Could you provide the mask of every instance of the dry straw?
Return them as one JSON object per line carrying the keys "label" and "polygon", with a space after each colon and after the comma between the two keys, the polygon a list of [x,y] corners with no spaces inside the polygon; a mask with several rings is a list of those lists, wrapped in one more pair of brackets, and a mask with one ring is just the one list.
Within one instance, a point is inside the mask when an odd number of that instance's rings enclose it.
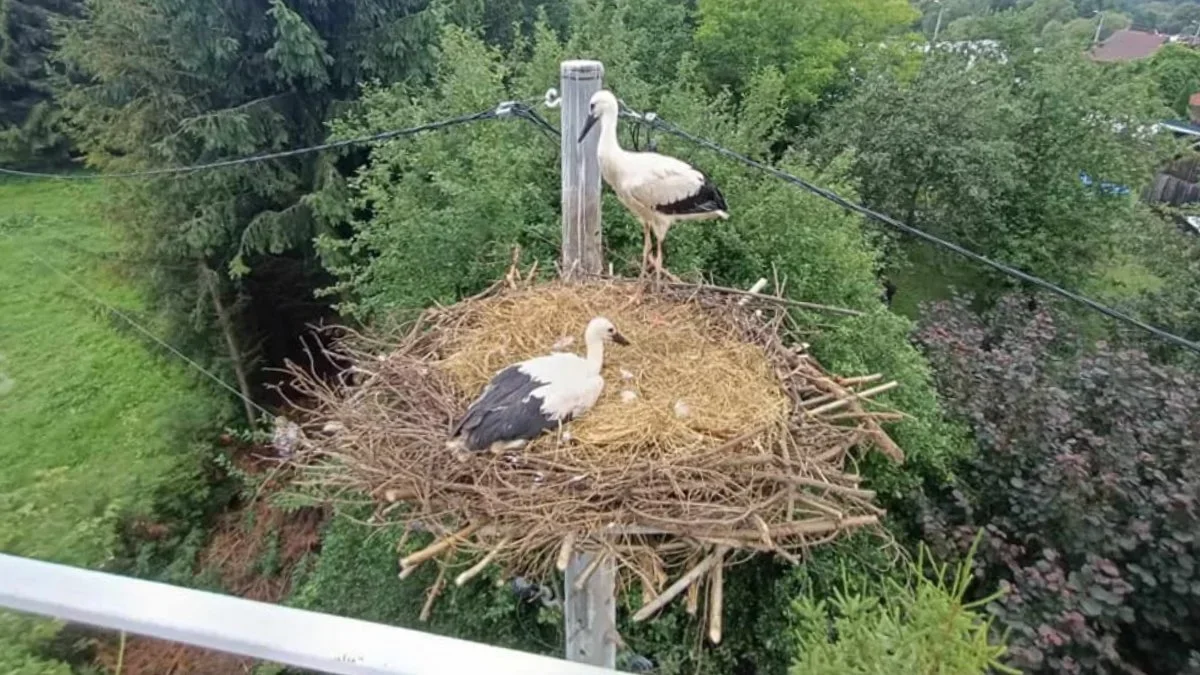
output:
{"label": "dry straw", "polygon": [[[623,583],[640,583],[644,603],[634,619],[646,619],[685,590],[694,600],[702,584],[709,583],[710,636],[719,641],[722,567],[755,552],[772,553],[794,562],[803,551],[853,529],[875,525],[882,512],[844,464],[848,450],[868,442],[900,462],[902,454],[879,425],[898,416],[871,403],[870,398],[895,386],[876,375],[841,379],[824,372],[802,349],[785,347],[778,334],[787,306],[767,296],[732,295],[711,287],[674,285],[633,302],[634,285],[616,280],[531,284],[510,273],[508,282],[455,306],[430,309],[405,331],[386,338],[369,338],[343,330],[334,350],[353,362],[347,380],[332,386],[293,366],[294,382],[307,399],[305,431],[311,479],[331,489],[369,493],[379,502],[379,515],[401,513],[411,529],[433,532],[434,543],[401,561],[402,577],[429,560],[456,567],[454,575],[439,574],[438,591],[449,577],[462,586],[493,563],[507,573],[549,582],[574,552],[587,552],[617,562]],[[495,372],[510,363],[558,349],[581,352],[583,327],[598,314],[609,317],[632,345],[607,347],[604,393],[594,409],[558,433],[548,433],[521,451],[455,461],[444,446],[448,430]]]}

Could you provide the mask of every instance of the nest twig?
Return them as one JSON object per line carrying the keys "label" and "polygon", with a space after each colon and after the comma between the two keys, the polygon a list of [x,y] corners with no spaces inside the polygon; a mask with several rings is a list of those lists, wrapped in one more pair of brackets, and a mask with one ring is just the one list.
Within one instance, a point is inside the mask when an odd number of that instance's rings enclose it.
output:
{"label": "nest twig", "polygon": [[[808,549],[856,528],[872,527],[883,512],[843,465],[848,450],[868,442],[900,462],[904,456],[879,425],[897,417],[871,401],[896,385],[875,374],[841,378],[826,373],[803,349],[786,347],[780,336],[788,308],[775,299],[700,287],[669,286],[632,303],[628,284],[614,281],[539,284],[510,275],[509,280],[468,301],[427,311],[405,331],[386,337],[368,337],[343,329],[332,349],[354,364],[336,383],[323,382],[299,367],[291,367],[295,387],[303,394],[309,480],[333,490],[366,493],[379,499],[378,521],[403,515],[410,529],[432,532],[435,542],[400,561],[403,577],[427,560],[441,556],[438,587],[429,597],[430,606],[446,581],[446,567],[462,565],[454,583],[464,585],[490,566],[546,582],[577,552],[616,562],[623,582],[641,583],[645,604],[635,617],[647,618],[685,591],[698,604],[700,582],[707,578],[710,639],[721,639],[722,574],[711,570],[745,557],[726,552],[769,552],[791,561]],[[604,314],[634,343],[608,352],[605,394],[593,410],[558,434],[547,434],[520,451],[454,461],[444,446],[449,429],[494,372],[514,361],[581,344],[578,334],[591,317]],[[684,574],[664,590],[671,571]]]}

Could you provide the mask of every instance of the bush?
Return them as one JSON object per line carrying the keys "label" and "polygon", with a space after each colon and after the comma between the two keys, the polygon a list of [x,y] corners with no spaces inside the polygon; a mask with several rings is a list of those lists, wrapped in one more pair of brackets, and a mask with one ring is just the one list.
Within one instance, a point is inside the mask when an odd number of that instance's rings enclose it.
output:
{"label": "bush", "polygon": [[984,577],[1002,579],[1010,591],[988,607],[1012,629],[1014,663],[1033,673],[1179,672],[1200,665],[1195,646],[1200,643],[1200,419],[1200,375],[1154,365],[1144,352],[1100,347],[1082,355],[1052,310],[1008,296],[985,319],[971,315],[964,300],[932,306],[919,333],[950,409],[971,425],[981,454],[966,465],[945,503],[929,508],[927,534],[944,549],[964,548],[977,527],[987,526],[978,566]]}
{"label": "bush", "polygon": [[946,578],[949,566],[926,560],[927,549],[922,545],[917,563],[911,567],[905,584],[892,579],[885,580],[882,594],[858,591],[850,581],[835,590],[828,601],[810,592],[793,604],[797,615],[800,650],[791,672],[797,675],[847,675],[877,673],[902,673],[916,675],[947,673],[962,675],[1016,671],[998,662],[1006,648],[993,641],[991,620],[975,610],[998,597],[999,593],[969,603],[964,600],[971,577],[971,556],[957,566],[952,580]]}

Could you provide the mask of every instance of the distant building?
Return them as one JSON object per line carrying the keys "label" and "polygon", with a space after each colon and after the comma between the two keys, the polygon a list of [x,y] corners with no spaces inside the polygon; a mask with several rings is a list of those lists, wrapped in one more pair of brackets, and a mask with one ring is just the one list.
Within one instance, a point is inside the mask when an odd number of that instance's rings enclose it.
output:
{"label": "distant building", "polygon": [[1103,62],[1117,62],[1137,60],[1150,57],[1157,53],[1170,38],[1166,35],[1125,29],[1116,31],[1106,40],[1091,50],[1091,57],[1094,61]]}

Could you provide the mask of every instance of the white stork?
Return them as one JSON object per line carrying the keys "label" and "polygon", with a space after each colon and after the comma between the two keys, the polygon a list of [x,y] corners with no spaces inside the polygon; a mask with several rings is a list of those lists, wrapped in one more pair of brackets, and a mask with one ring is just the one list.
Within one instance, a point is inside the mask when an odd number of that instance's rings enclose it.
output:
{"label": "white stork", "polygon": [[617,135],[619,103],[608,89],[595,92],[590,101],[589,114],[579,139],[581,143],[598,121],[601,135],[598,147],[598,156],[602,177],[613,190],[620,202],[636,216],[643,226],[644,241],[642,271],[644,277],[651,258],[651,229],[657,238],[657,253],[653,260],[658,278],[663,274],[663,240],[672,224],[677,221],[696,220],[728,219],[727,205],[720,191],[703,172],[678,159],[653,152],[629,152],[620,147]]}
{"label": "white stork", "polygon": [[446,447],[454,452],[487,450],[498,452],[522,447],[543,432],[582,415],[594,406],[605,385],[600,373],[603,363],[605,342],[611,340],[621,345],[630,344],[607,318],[597,317],[590,321],[585,331],[586,358],[570,353],[554,353],[513,364],[497,372],[452,430]]}

